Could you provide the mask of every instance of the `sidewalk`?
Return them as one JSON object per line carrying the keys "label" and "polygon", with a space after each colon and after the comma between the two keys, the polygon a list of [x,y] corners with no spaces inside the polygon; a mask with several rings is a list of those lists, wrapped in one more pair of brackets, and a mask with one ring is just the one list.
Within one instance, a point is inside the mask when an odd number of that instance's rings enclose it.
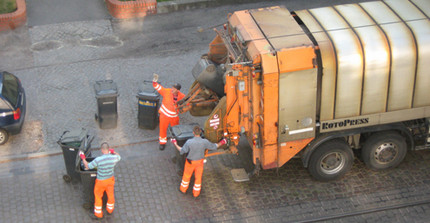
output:
{"label": "sidewalk", "polygon": [[[238,183],[233,182],[229,170],[241,166],[243,161],[236,156],[226,155],[208,158],[203,177],[202,192],[198,200],[192,197],[191,188],[185,196],[177,191],[181,180],[176,174],[175,164],[171,163],[170,158],[173,154],[173,148],[170,144],[165,151],[158,151],[156,141],[139,145],[120,147],[116,149],[122,157],[115,170],[116,184],[115,191],[116,201],[114,215],[106,217],[103,222],[308,222],[319,218],[375,209],[382,207],[400,205],[421,201],[428,202],[417,206],[393,209],[368,215],[351,216],[334,222],[379,222],[383,223],[400,222],[427,222],[430,215],[430,174],[426,164],[430,159],[429,154],[424,152],[407,156],[406,162],[396,169],[383,172],[373,172],[364,168],[362,162],[355,161],[352,171],[341,180],[325,183],[314,181],[301,165],[300,160],[294,160],[279,170],[278,175],[275,170],[265,170],[257,177],[248,182]],[[62,155],[0,164],[0,191],[2,198],[0,205],[0,222],[92,222],[88,215],[90,211],[83,208],[82,204],[88,200],[84,197],[82,184],[65,183],[62,178],[65,171]]]}

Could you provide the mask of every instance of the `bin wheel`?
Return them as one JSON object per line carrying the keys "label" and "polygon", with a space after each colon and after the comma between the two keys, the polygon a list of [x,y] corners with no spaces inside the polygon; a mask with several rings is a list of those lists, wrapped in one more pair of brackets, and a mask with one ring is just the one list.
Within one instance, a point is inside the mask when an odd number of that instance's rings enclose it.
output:
{"label": "bin wheel", "polygon": [[85,203],[81,206],[83,206],[83,208],[88,210],[92,208],[92,204],[90,203]]}
{"label": "bin wheel", "polygon": [[71,182],[71,176],[67,175],[63,175],[63,180],[68,183]]}

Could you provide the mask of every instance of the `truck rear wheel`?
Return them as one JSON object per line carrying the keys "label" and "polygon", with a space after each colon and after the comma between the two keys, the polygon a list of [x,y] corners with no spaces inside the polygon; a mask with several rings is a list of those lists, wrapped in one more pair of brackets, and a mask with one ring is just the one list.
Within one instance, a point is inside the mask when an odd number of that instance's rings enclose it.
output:
{"label": "truck rear wheel", "polygon": [[396,166],[400,164],[403,160],[406,154],[407,150],[406,142],[404,138],[396,132],[381,132],[374,134],[367,139],[363,146],[362,153],[362,158],[367,167],[374,170],[381,170],[391,168]]}
{"label": "truck rear wheel", "polygon": [[311,156],[309,165],[308,169],[311,175],[316,179],[320,181],[328,181],[337,179],[341,177],[347,173],[351,169],[353,162],[353,153],[349,145],[343,140],[339,139],[335,139],[324,143],[317,148]]}

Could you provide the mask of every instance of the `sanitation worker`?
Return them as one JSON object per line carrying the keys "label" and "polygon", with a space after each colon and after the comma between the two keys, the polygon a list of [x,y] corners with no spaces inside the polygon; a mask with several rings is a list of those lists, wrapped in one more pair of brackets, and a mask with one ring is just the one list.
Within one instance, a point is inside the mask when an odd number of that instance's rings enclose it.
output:
{"label": "sanitation worker", "polygon": [[106,210],[109,215],[113,213],[115,200],[114,195],[114,186],[115,182],[114,175],[114,168],[117,163],[121,158],[119,154],[112,149],[110,149],[108,143],[105,142],[101,144],[101,149],[102,155],[94,159],[92,162],[88,163],[85,159],[85,155],[81,152],[80,156],[85,166],[85,169],[93,169],[97,168],[97,175],[94,188],[94,196],[95,200],[94,207],[94,214],[93,218],[101,219],[103,216],[102,205],[103,207],[102,198],[105,191],[107,195],[107,199]]}
{"label": "sanitation worker", "polygon": [[167,130],[169,125],[174,126],[179,124],[179,118],[177,110],[177,102],[184,98],[185,96],[181,91],[180,93],[181,85],[178,83],[174,84],[171,88],[165,88],[158,83],[157,84],[158,78],[158,74],[154,73],[153,78],[153,86],[160,94],[163,98],[162,103],[159,110],[159,149],[163,151],[167,142]]}
{"label": "sanitation worker", "polygon": [[222,139],[219,143],[212,143],[207,140],[200,137],[202,130],[196,125],[193,129],[193,133],[194,137],[186,141],[183,147],[178,146],[176,140],[172,139],[171,141],[179,151],[181,155],[187,153],[188,153],[185,164],[182,180],[180,187],[180,191],[185,194],[189,186],[190,180],[193,173],[195,174],[195,180],[193,190],[193,196],[197,198],[200,194],[202,181],[202,177],[204,165],[204,158],[206,149],[210,150],[214,150],[223,145],[227,143],[226,139]]}

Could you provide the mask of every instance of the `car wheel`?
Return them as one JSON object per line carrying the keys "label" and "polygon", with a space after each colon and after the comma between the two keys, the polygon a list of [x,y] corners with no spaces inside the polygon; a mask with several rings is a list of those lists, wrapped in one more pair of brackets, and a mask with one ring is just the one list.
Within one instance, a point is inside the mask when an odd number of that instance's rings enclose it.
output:
{"label": "car wheel", "polygon": [[400,164],[405,157],[407,150],[407,145],[405,139],[401,135],[396,132],[382,132],[374,134],[367,139],[363,146],[362,152],[362,156],[363,160],[367,167],[373,170],[381,170],[391,168],[396,166]]}
{"label": "car wheel", "polygon": [[328,181],[337,179],[341,177],[347,173],[351,169],[353,162],[354,157],[353,153],[349,145],[343,140],[339,139],[335,139],[324,143],[317,148],[314,152],[311,157],[310,162],[308,169],[312,176],[316,179],[320,181]]}
{"label": "car wheel", "polygon": [[3,129],[0,129],[0,145],[2,145],[6,143],[8,141],[9,135],[7,131]]}

